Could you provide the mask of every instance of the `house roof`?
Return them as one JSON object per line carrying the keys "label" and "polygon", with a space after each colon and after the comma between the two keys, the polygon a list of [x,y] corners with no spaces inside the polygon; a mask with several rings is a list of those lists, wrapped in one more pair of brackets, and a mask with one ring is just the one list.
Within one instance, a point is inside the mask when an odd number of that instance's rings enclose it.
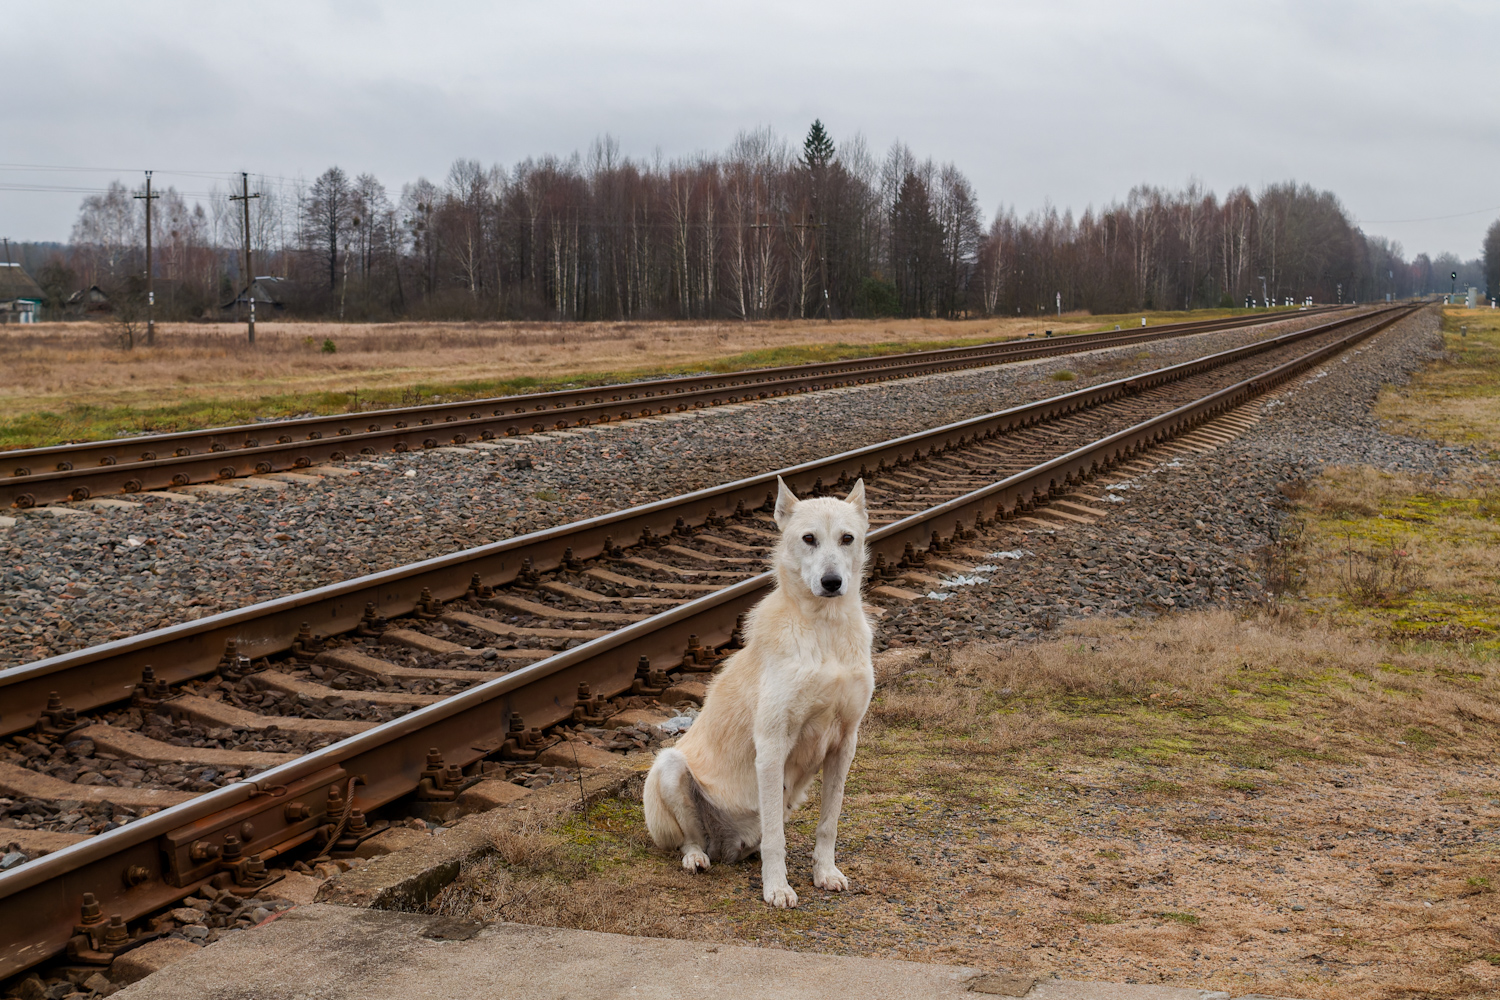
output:
{"label": "house roof", "polygon": [[[280,305],[292,284],[289,280],[273,276],[257,277],[252,284],[254,302],[258,304]],[[227,308],[247,302],[246,290],[241,288],[235,298],[225,303],[222,307]]]}
{"label": "house roof", "polygon": [[76,305],[83,302],[86,292],[90,304],[98,304],[110,302],[107,294],[97,285],[93,285],[86,289],[81,289],[72,293],[65,302],[69,305]]}
{"label": "house roof", "polygon": [[9,301],[17,299],[28,299],[40,302],[45,300],[45,294],[32,278],[19,264],[7,264],[0,261],[0,301]]}

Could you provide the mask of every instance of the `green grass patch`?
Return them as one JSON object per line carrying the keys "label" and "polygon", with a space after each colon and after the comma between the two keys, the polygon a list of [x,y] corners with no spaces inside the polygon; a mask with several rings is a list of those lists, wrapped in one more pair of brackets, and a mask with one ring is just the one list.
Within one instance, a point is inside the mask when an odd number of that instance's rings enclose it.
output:
{"label": "green grass patch", "polygon": [[1105,925],[1120,923],[1122,919],[1110,913],[1102,911],[1074,913],[1077,919],[1086,924]]}
{"label": "green grass patch", "polygon": [[1157,914],[1160,919],[1191,926],[1197,926],[1200,922],[1200,918],[1196,915],[1191,913],[1167,911],[1164,911]]}

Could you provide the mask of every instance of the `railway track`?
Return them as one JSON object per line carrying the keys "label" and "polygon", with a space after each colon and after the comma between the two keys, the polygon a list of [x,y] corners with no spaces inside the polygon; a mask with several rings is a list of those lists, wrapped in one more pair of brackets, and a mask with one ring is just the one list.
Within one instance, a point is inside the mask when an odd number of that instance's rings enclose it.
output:
{"label": "railway track", "polygon": [[[371,813],[400,800],[452,811],[486,781],[504,782],[542,758],[551,743],[676,696],[689,698],[735,644],[735,623],[771,582],[760,566],[776,536],[769,515],[775,472],[0,671],[0,789],[34,829],[0,829],[0,839],[51,841],[50,852],[0,873],[0,977],[62,953],[101,964],[151,933],[139,920],[209,883],[251,898],[292,851],[349,854],[376,829]],[[870,599],[901,602],[984,558],[983,535],[1005,520],[1076,521],[1089,509],[1073,492],[1086,482],[1202,426],[1415,311],[1398,306],[781,470],[798,494],[841,492],[863,475],[872,504]],[[62,830],[59,801],[76,813],[108,802],[113,828],[91,835]]]}
{"label": "railway track", "polygon": [[1303,312],[1247,316],[1038,340],[1030,339],[895,355],[633,383],[162,434],[5,452],[0,480],[0,508],[27,508],[54,502],[156,490],[310,467],[321,463],[389,452],[402,452],[599,423],[783,395],[922,375],[1236,328],[1339,311],[1337,306]]}

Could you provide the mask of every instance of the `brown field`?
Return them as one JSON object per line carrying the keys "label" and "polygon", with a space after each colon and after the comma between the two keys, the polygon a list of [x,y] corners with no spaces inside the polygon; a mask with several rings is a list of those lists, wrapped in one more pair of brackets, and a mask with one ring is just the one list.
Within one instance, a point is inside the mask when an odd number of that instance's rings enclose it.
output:
{"label": "brown field", "polygon": [[[12,362],[0,376],[0,398],[67,398],[86,391],[94,402],[128,401],[168,390],[184,394],[253,395],[289,390],[334,391],[407,383],[416,372],[429,381],[541,378],[584,371],[620,371],[705,361],[745,352],[821,343],[864,345],[886,342],[1010,337],[1045,328],[1076,328],[1090,324],[1089,316],[1062,319],[946,322],[913,320],[741,323],[409,323],[353,324],[302,322],[258,323],[256,347],[246,344],[244,324],[160,324],[155,348],[119,349],[106,323],[61,323],[0,330]],[[325,339],[336,344],[336,354],[321,351]]]}
{"label": "brown field", "polygon": [[259,417],[342,412],[452,398],[471,398],[708,369],[731,370],[1006,339],[1047,330],[1078,332],[1138,325],[1143,314],[1154,324],[1233,314],[1232,309],[1194,312],[972,320],[766,321],[543,323],[530,322],[258,323],[256,347],[247,346],[243,324],[159,324],[156,346],[123,349],[118,328],[108,323],[56,323],[0,328],[7,363],[0,371],[0,448],[247,422]]}

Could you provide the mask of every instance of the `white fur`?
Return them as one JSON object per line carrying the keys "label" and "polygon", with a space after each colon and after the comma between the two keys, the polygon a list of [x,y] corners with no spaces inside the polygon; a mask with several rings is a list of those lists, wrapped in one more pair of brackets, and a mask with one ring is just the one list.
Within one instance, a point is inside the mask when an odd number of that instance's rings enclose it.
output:
{"label": "white fur", "polygon": [[[795,907],[798,897],[786,879],[785,817],[804,802],[813,775],[822,772],[821,809],[813,855],[813,885],[842,892],[849,882],[834,864],[834,846],[846,777],[855,751],[858,729],[873,692],[872,629],[860,602],[868,522],[862,479],[844,500],[821,498],[800,501],[781,482],[774,519],[783,534],[773,556],[777,588],[748,614],[744,631],[745,647],[732,656],[710,688],[701,714],[678,744],[658,755],[645,783],[644,802],[648,830],[658,846],[680,850],[684,867],[693,871],[708,869],[712,860],[737,860],[758,849],[761,855],[764,900],[777,907]],[[830,592],[824,583],[836,576],[839,584]]]}

